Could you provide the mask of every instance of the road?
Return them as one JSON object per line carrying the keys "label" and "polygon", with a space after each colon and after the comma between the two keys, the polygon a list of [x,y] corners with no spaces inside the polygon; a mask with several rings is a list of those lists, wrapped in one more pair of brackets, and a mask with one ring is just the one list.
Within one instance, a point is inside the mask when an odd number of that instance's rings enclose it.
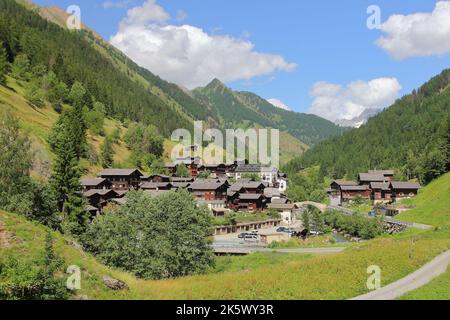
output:
{"label": "road", "polygon": [[335,247],[313,248],[309,248],[287,249],[269,249],[267,248],[254,246],[254,247],[247,246],[247,247],[244,246],[240,247],[214,247],[215,253],[228,254],[243,254],[243,255],[252,253],[261,252],[267,252],[290,253],[318,254],[333,253],[337,253],[341,252],[347,248],[343,247]]}
{"label": "road", "polygon": [[406,293],[425,285],[438,276],[445,273],[450,263],[450,250],[448,250],[431,261],[413,273],[405,277],[382,288],[360,296],[356,297],[350,300],[392,300],[400,297]]}

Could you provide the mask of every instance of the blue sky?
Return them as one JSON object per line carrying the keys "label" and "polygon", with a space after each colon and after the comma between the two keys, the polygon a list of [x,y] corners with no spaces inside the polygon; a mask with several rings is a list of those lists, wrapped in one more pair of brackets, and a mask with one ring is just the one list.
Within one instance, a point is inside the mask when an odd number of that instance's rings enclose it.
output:
{"label": "blue sky", "polygon": [[[385,34],[379,30],[369,30],[366,25],[368,6],[374,4],[380,6],[382,23],[394,14],[410,15],[420,12],[432,12],[436,3],[432,1],[414,0],[365,1],[361,0],[333,1],[263,0],[232,0],[222,1],[200,0],[157,0],[156,5],[161,6],[170,17],[156,23],[175,26],[188,25],[201,29],[210,36],[226,36],[253,43],[255,52],[280,56],[288,63],[298,65],[294,70],[287,71],[288,67],[275,69],[272,73],[245,79],[235,79],[226,81],[228,85],[237,90],[246,90],[255,92],[265,98],[276,98],[281,100],[295,111],[309,112],[316,97],[311,96],[311,90],[317,82],[339,85],[343,88],[336,103],[347,103],[346,85],[357,81],[365,82],[379,78],[396,78],[401,87],[396,90],[398,95],[406,94],[446,68],[450,66],[450,55],[444,52],[423,57],[419,55],[396,60],[386,50],[375,44],[376,39]],[[81,7],[82,20],[108,40],[119,31],[119,25],[126,16],[129,9],[142,4],[144,0],[110,0],[111,3],[121,3],[121,6],[105,8],[105,0],[75,1],[36,0],[37,4],[46,5],[55,4],[64,8],[75,3]],[[128,55],[134,54],[133,49],[128,47]]]}

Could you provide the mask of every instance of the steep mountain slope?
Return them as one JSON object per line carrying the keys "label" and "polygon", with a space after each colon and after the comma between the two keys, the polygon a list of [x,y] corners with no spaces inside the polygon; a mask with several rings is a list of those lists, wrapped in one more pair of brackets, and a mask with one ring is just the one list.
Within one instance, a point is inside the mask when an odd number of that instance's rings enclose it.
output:
{"label": "steep mountain slope", "polygon": [[193,120],[203,120],[206,127],[224,128],[253,126],[257,128],[266,127],[278,128],[282,131],[281,158],[283,163],[295,156],[303,153],[308,147],[332,135],[340,134],[343,130],[330,122],[315,116],[295,113],[276,108],[265,100],[249,92],[234,92],[216,80],[202,90],[189,91],[164,80],[136,64],[83,23],[80,31],[68,31],[66,25],[68,14],[57,6],[41,7],[28,0],[5,0],[0,3],[0,38],[8,52],[8,59],[11,63],[18,54],[27,54],[33,67],[41,65],[54,72],[60,80],[70,86],[76,81],[80,81],[95,101],[104,102],[109,117],[120,121],[131,120],[155,125],[166,138],[174,129],[181,128],[192,129]]}
{"label": "steep mountain slope", "polygon": [[219,121],[225,126],[230,126],[247,127],[251,126],[270,127],[278,129],[287,133],[306,144],[311,146],[330,136],[337,135],[346,130],[329,121],[313,115],[298,113],[281,109],[274,106],[264,99],[251,92],[236,92],[228,88],[218,79],[215,79],[205,87],[193,90],[193,96],[204,104],[208,104],[219,116]]}
{"label": "steep mountain slope", "polygon": [[339,178],[346,175],[350,178],[355,177],[358,172],[363,172],[368,169],[395,168],[399,174],[403,173],[404,178],[419,178],[425,183],[449,169],[450,127],[450,68],[426,83],[419,89],[397,101],[394,105],[372,118],[364,125],[358,129],[354,129],[345,133],[339,137],[335,137],[321,143],[310,150],[301,158],[293,160],[289,165],[290,169],[294,170],[314,165],[320,164],[324,174]]}
{"label": "steep mountain slope", "polygon": [[[156,125],[160,130],[166,137],[175,129],[181,127],[192,128],[192,118],[169,99],[154,90],[144,83],[132,80],[127,73],[127,69],[120,69],[112,62],[112,58],[108,58],[92,45],[92,41],[103,42],[88,31],[70,32],[44,19],[34,10],[29,10],[13,0],[5,0],[0,2],[0,38],[8,52],[8,60],[12,62],[19,53],[28,54],[32,67],[42,65],[55,72],[58,78],[69,86],[76,81],[80,81],[92,96],[96,100],[105,104],[109,115],[121,120],[128,119]],[[47,15],[52,17],[59,16],[55,14],[49,15],[47,9]],[[85,37],[90,37],[91,41],[87,41]],[[162,122],[166,126],[159,126]]]}

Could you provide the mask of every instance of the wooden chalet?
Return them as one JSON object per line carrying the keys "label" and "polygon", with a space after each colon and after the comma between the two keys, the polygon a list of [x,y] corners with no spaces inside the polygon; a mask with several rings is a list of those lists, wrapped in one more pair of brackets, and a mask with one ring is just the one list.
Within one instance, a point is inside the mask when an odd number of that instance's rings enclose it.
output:
{"label": "wooden chalet", "polygon": [[381,183],[388,182],[388,178],[383,175],[384,174],[378,173],[360,173],[359,176],[359,185],[363,185],[370,186],[370,183],[373,182],[379,182]]}
{"label": "wooden chalet", "polygon": [[371,191],[369,186],[365,185],[360,185],[356,186],[342,186],[340,187],[341,193],[341,199],[342,203],[352,202],[353,201],[355,197],[360,196],[365,200],[369,200],[371,196]]}
{"label": "wooden chalet", "polygon": [[418,190],[422,187],[419,183],[415,182],[398,182],[392,181],[389,186],[392,192],[392,198],[394,201],[399,199],[410,198],[415,196],[418,194]]}
{"label": "wooden chalet", "polygon": [[187,189],[193,194],[196,199],[200,199],[208,201],[215,200],[225,200],[227,197],[227,189],[230,187],[226,183],[214,182],[208,182],[194,181]]}
{"label": "wooden chalet", "polygon": [[264,210],[266,206],[266,199],[263,194],[241,193],[233,196],[233,201],[228,201],[228,205],[229,209],[236,211],[260,212]]}
{"label": "wooden chalet", "polygon": [[370,186],[371,192],[371,198],[375,203],[386,202],[390,202],[391,200],[392,191],[390,187],[390,183],[388,182],[371,182]]}
{"label": "wooden chalet", "polygon": [[118,193],[116,191],[112,190],[107,190],[99,189],[101,190],[92,189],[87,191],[83,192],[84,197],[88,200],[89,205],[96,208],[101,212],[102,212],[103,208],[107,205],[110,200],[120,197]]}
{"label": "wooden chalet", "polygon": [[112,189],[112,184],[109,180],[102,178],[87,178],[81,180],[81,184],[82,190],[83,192],[94,189],[101,190],[99,189],[107,190]]}
{"label": "wooden chalet", "polygon": [[140,184],[140,189],[144,190],[170,190],[174,187],[173,186],[171,182],[145,182]]}
{"label": "wooden chalet", "polygon": [[123,190],[138,189],[141,182],[142,173],[136,169],[104,169],[98,176],[109,181],[112,183],[112,190]]}
{"label": "wooden chalet", "polygon": [[389,182],[393,181],[394,175],[394,170],[369,170],[368,173],[371,174],[383,175],[385,178],[387,182]]}

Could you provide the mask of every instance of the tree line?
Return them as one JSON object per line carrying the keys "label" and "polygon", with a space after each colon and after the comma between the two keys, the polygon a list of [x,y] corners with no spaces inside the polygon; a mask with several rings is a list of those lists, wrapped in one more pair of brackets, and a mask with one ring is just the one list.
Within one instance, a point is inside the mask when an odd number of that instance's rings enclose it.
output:
{"label": "tree line", "polygon": [[394,105],[369,120],[367,124],[360,128],[347,131],[341,136],[334,137],[320,143],[308,151],[304,155],[293,160],[284,169],[289,172],[298,172],[304,168],[319,165],[321,177],[356,179],[358,173],[373,169],[395,169],[397,173],[396,179],[406,180],[417,179],[425,185],[437,177],[450,170],[450,110],[448,106],[450,99],[450,70],[446,70],[425,84],[419,89],[397,101]]}

